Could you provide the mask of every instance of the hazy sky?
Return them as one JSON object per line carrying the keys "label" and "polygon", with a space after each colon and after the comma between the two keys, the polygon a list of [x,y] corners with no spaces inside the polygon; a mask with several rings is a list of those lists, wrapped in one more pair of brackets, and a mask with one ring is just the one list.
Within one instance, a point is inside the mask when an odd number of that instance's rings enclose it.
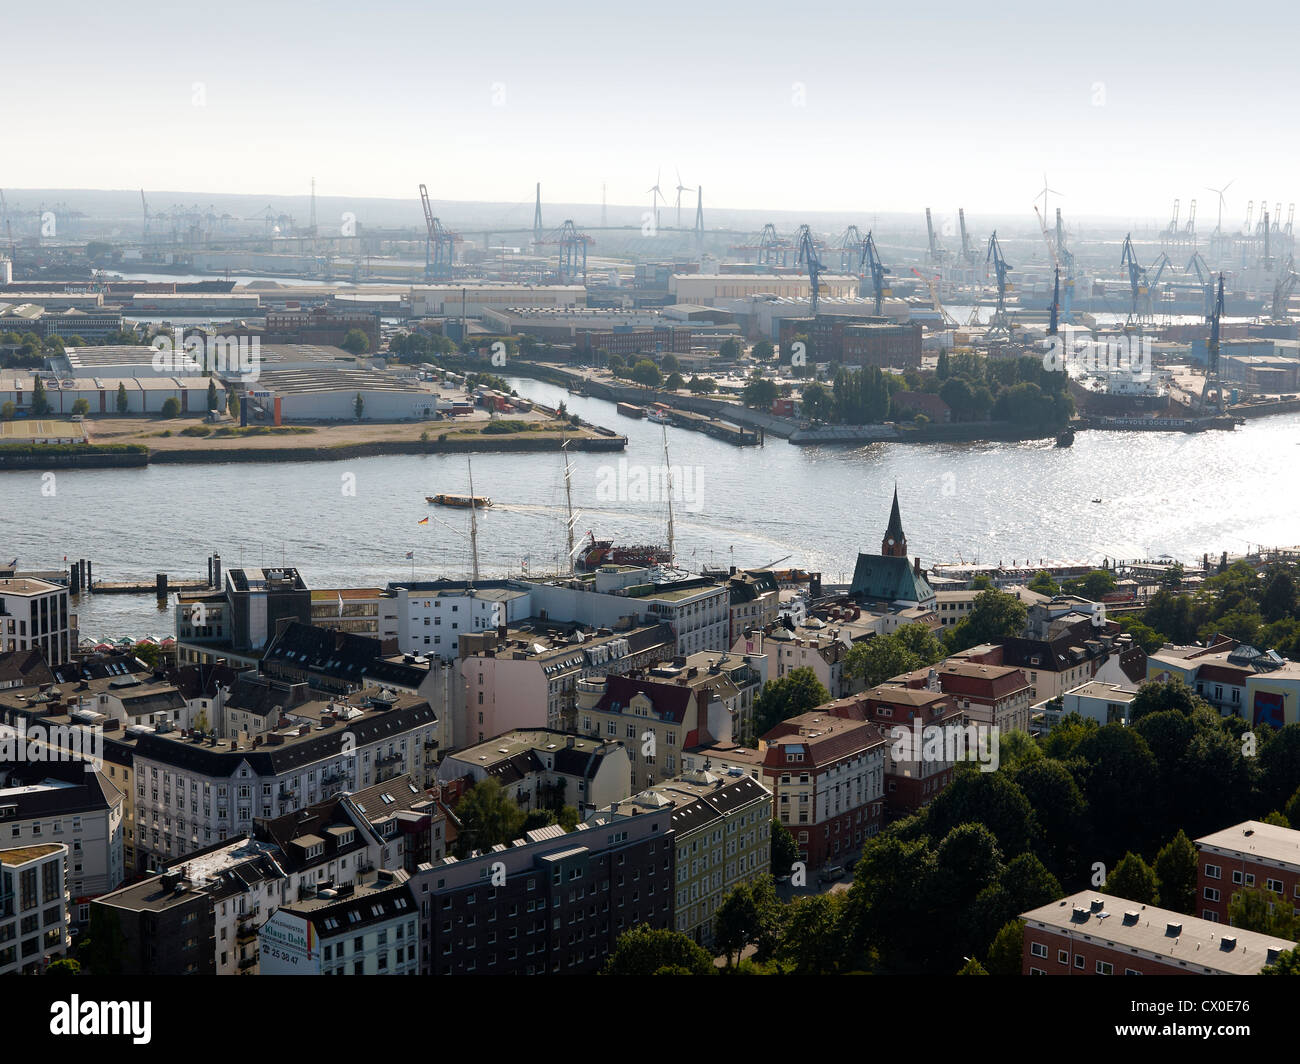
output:
{"label": "hazy sky", "polygon": [[0,188],[144,188],[304,195],[314,174],[322,195],[411,197],[422,180],[436,199],[527,201],[539,179],[549,200],[598,203],[606,181],[610,203],[643,203],[658,171],[670,202],[677,182],[704,184],[706,206],[872,212],[965,206],[983,212],[1027,212],[1046,175],[1073,216],[1167,217],[1174,197],[1198,200],[1203,232],[1214,226],[1215,197],[1204,188],[1229,182],[1225,221],[1240,226],[1248,199],[1286,202],[1296,194],[1296,147],[1287,122],[1298,94],[1283,43],[1294,39],[1300,11],[1269,7],[1263,28],[1202,3],[1002,3],[997,10],[967,2],[896,3],[877,13],[859,4],[742,2],[573,3],[364,3],[163,5],[96,2],[10,5],[3,18],[7,48],[4,111],[11,125],[32,129],[0,162]]}

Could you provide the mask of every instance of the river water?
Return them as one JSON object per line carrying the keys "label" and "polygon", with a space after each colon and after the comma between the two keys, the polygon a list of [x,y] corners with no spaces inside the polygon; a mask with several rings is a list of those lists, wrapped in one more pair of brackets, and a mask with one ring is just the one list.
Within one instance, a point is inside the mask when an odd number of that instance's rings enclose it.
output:
{"label": "river water", "polygon": [[[930,561],[1094,560],[1169,555],[1190,560],[1208,552],[1300,543],[1300,414],[1254,420],[1235,432],[1175,433],[1080,432],[1072,448],[1056,448],[1051,441],[801,448],[771,437],[764,447],[739,448],[690,431],[667,429],[674,484],[677,557],[682,564],[796,565],[821,571],[828,583],[849,579],[858,549],[878,551],[896,481],[911,553]],[[207,554],[217,550],[226,566],[287,564],[298,567],[311,587],[376,586],[404,578],[464,577],[469,567],[468,514],[427,505],[426,494],[468,490],[464,456],[390,456],[316,463],[152,466],[142,469],[59,472],[52,486],[38,471],[0,474],[0,565],[17,555],[21,569],[58,568],[64,557],[93,559],[96,580],[197,578],[205,574]],[[625,454],[573,454],[573,494],[578,536],[661,543],[666,538],[666,505],[662,499],[663,429],[621,416],[604,400],[570,396],[561,388],[529,380],[510,381],[520,393],[571,410],[629,436]],[[559,454],[473,455],[474,491],[495,501],[477,520],[482,574],[554,571],[565,548],[563,468]],[[168,633],[172,627],[150,596],[83,596],[76,607],[83,633],[99,637]]]}

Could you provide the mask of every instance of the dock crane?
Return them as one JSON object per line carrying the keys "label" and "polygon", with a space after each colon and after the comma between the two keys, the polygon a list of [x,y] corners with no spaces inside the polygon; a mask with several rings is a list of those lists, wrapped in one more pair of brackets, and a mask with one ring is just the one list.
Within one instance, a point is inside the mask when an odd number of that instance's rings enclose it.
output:
{"label": "dock crane", "polygon": [[1013,269],[1003,257],[996,230],[990,235],[986,255],[986,267],[991,261],[995,270],[997,285],[997,306],[986,335],[990,337],[1003,336],[1010,339],[1011,333],[1011,324],[1007,315],[1005,297],[1011,286],[1007,280],[1007,274]]}
{"label": "dock crane", "polygon": [[947,259],[947,252],[942,245],[934,229],[931,213],[931,209],[927,207],[925,211],[928,236],[928,245],[929,261],[933,264],[941,264]]}
{"label": "dock crane", "polygon": [[1121,267],[1127,267],[1131,291],[1131,308],[1125,327],[1138,323],[1146,317],[1143,308],[1149,297],[1149,286],[1146,269],[1139,264],[1131,240],[1131,234],[1126,234],[1121,257]]}
{"label": "dock crane", "polygon": [[421,182],[419,190],[427,227],[426,263],[425,274],[427,279],[446,280],[451,278],[456,244],[464,239],[458,234],[449,232],[433,214],[426,186]]}
{"label": "dock crane", "polygon": [[959,220],[962,246],[961,255],[968,267],[975,268],[977,253],[969,236],[966,225],[964,214],[964,208],[959,208]]}
{"label": "dock crane", "polygon": [[798,231],[796,265],[806,267],[809,276],[811,291],[811,312],[814,319],[817,313],[819,298],[819,279],[823,268],[810,227],[803,224]]}
{"label": "dock crane", "polygon": [[1274,287],[1272,303],[1272,320],[1277,321],[1288,320],[1287,311],[1289,307],[1290,298],[1300,277],[1294,271],[1294,260],[1292,256],[1288,256],[1285,266]]}
{"label": "dock crane", "polygon": [[1225,405],[1222,384],[1219,377],[1220,321],[1223,313],[1224,301],[1224,278],[1221,272],[1218,279],[1218,288],[1216,301],[1211,317],[1211,331],[1207,349],[1207,365],[1206,378],[1200,401],[1200,408],[1203,413],[1208,403],[1209,394],[1212,388],[1217,388],[1217,401],[1218,413],[1223,414]]}
{"label": "dock crane", "polygon": [[557,273],[560,284],[586,284],[587,262],[587,246],[596,243],[589,235],[578,231],[572,219],[566,219],[558,229],[552,231],[535,242],[539,246],[558,246],[559,250]]}
{"label": "dock crane", "polygon": [[840,256],[840,269],[843,273],[853,269],[855,262],[860,261],[863,238],[856,224],[850,224],[837,242],[836,247]]}
{"label": "dock crane", "polygon": [[1214,308],[1214,281],[1208,266],[1199,252],[1195,250],[1184,272],[1195,272],[1204,296],[1204,317],[1208,323],[1212,317]]}
{"label": "dock crane", "polygon": [[1058,265],[1054,270],[1054,287],[1047,336],[1058,336],[1058,313],[1060,301],[1060,269]]}
{"label": "dock crane", "polygon": [[884,279],[889,270],[883,266],[877,251],[872,232],[869,231],[862,244],[859,266],[859,272],[870,274],[875,303],[875,314],[882,314],[883,298],[893,293],[884,287]]}

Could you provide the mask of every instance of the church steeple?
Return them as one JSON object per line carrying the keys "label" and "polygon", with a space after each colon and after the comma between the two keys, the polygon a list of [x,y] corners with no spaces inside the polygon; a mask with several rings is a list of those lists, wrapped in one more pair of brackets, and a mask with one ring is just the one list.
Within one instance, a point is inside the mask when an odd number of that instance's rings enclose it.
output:
{"label": "church steeple", "polygon": [[881,555],[887,557],[908,557],[906,537],[902,526],[897,493],[897,486],[895,485],[892,507],[888,526],[882,541]]}

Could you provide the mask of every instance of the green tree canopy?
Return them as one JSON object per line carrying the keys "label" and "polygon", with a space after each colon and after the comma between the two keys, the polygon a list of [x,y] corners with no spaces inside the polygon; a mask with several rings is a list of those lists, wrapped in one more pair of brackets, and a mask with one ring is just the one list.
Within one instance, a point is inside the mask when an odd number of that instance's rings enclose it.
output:
{"label": "green tree canopy", "polygon": [[947,641],[949,653],[956,653],[985,643],[996,642],[1004,638],[1023,634],[1028,624],[1028,608],[1014,595],[993,589],[983,591],[975,598],[970,611],[959,623],[948,630]]}
{"label": "green tree canopy", "polygon": [[643,923],[620,935],[603,971],[603,975],[624,976],[642,976],[658,974],[664,968],[685,969],[692,975],[706,975],[716,973],[712,959],[705,950],[684,934],[666,929],[653,929]]}
{"label": "green tree canopy", "polygon": [[830,700],[829,693],[809,667],[799,667],[782,676],[767,682],[755,703],[754,710],[755,728],[758,735],[765,734],[781,721],[808,711]]}
{"label": "green tree canopy", "polygon": [[499,844],[507,844],[519,836],[526,815],[506,793],[497,779],[488,776],[467,790],[455,810],[461,824],[457,846],[461,856]]}

